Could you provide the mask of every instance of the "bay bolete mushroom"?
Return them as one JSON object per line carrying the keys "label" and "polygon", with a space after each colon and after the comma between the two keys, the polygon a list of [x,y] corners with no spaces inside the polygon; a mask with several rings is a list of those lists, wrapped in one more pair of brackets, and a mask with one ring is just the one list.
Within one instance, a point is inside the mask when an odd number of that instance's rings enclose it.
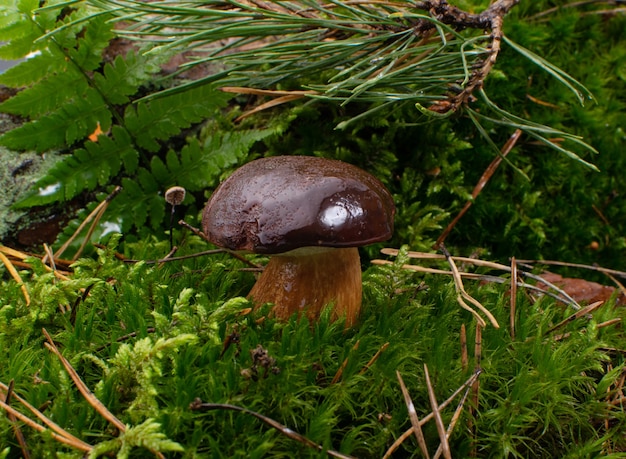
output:
{"label": "bay bolete mushroom", "polygon": [[353,325],[360,311],[362,295],[360,260],[357,247],[388,239],[392,236],[395,207],[390,193],[378,179],[357,167],[340,161],[307,156],[279,156],[259,159],[246,164],[237,170],[216,189],[203,210],[202,225],[204,233],[213,244],[233,250],[273,255],[248,296],[257,306],[267,303],[274,303],[273,314],[283,321],[295,313],[306,313],[310,320],[318,318],[324,306],[333,303],[332,319],[346,316],[346,326]]}

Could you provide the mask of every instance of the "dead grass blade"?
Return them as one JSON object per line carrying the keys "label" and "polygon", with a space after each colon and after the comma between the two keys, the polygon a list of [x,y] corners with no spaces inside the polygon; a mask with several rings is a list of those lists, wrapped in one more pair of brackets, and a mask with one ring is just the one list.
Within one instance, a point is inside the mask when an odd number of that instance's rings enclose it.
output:
{"label": "dead grass blade", "polygon": [[45,329],[41,329],[47,340],[45,344],[47,348],[53,352],[58,358],[80,392],[88,403],[104,418],[117,428],[120,432],[124,432],[126,430],[126,426],[106,408],[94,394],[90,390],[81,379],[77,372],[71,365],[67,359],[63,356],[54,343],[51,337]]}
{"label": "dead grass blade", "polygon": [[422,453],[425,458],[430,458],[421,427],[419,419],[416,412],[415,407],[410,396],[399,371],[396,371],[397,376],[408,412],[412,427],[411,429],[415,436]]}
{"label": "dead grass blade", "polygon": [[605,268],[597,266],[574,263],[565,262],[552,260],[518,260],[518,263],[531,264],[547,265],[568,267],[584,269],[613,275],[614,276],[622,278],[626,278],[626,272],[612,269]]}
{"label": "dead grass blade", "polygon": [[[40,432],[44,432],[50,430],[50,435],[56,440],[81,451],[89,452],[92,450],[92,446],[75,437],[55,423],[38,410],[16,394],[11,396],[32,413],[48,427],[47,428],[35,422],[3,401],[0,401],[0,407],[28,426]],[[9,387],[0,382],[0,388],[8,393]]]}
{"label": "dead grass blade", "polygon": [[598,301],[587,306],[576,312],[557,324],[550,328],[545,334],[549,334],[569,323],[575,320],[588,314],[590,314],[604,304],[606,303],[602,301]]}
{"label": "dead grass blade", "polygon": [[517,286],[518,285],[517,276],[517,264],[514,256],[511,259],[511,271],[510,294],[510,334],[511,340],[515,341],[516,310]]}
{"label": "dead grass blade", "polygon": [[29,293],[21,277],[11,261],[9,259],[4,253],[0,251],[0,261],[3,263],[7,270],[13,278],[20,286],[20,288],[25,299],[26,305],[29,306],[31,301]]}
{"label": "dead grass blade", "polygon": [[241,412],[252,416],[260,420],[275,429],[279,432],[287,437],[300,443],[307,447],[321,451],[325,451],[329,456],[344,459],[356,459],[351,456],[348,456],[333,450],[325,450],[323,446],[316,443],[278,422],[266,416],[239,406],[227,404],[207,403],[203,403],[200,399],[196,399],[190,406],[190,409],[196,411],[223,410],[228,410]]}
{"label": "dead grass blade", "polygon": [[496,156],[483,173],[472,192],[472,200],[468,200],[464,206],[454,219],[447,226],[437,240],[433,248],[436,249],[440,248],[449,234],[459,221],[469,209],[473,203],[499,166],[502,161],[509,153],[513,148],[522,134],[521,130],[517,129],[510,137],[501,150],[500,155]]}
{"label": "dead grass blade", "polygon": [[[473,421],[478,410],[479,405],[480,379],[476,379],[472,384],[470,388],[472,395],[472,402],[470,408],[470,419],[469,426],[473,439],[475,439],[477,435],[476,431],[476,427]],[[475,362],[475,372],[481,372],[482,348],[482,328],[478,324],[476,325],[475,338],[474,354]],[[477,457],[477,452],[475,448],[475,440],[470,453],[471,457]]]}
{"label": "dead grass blade", "polygon": [[386,350],[390,343],[386,341],[381,347],[367,363],[364,367],[360,370],[359,375],[364,374],[379,357],[382,353]]}
{"label": "dead grass blade", "polygon": [[465,324],[462,324],[460,330],[460,336],[461,358],[461,367],[464,372],[468,367],[469,358],[468,360],[467,340],[466,329]]}
{"label": "dead grass blade", "polygon": [[[444,409],[465,390],[463,401],[466,398],[471,388],[478,378],[481,372],[479,369],[469,377],[451,396],[438,406],[438,410],[441,411]],[[382,459],[388,459],[399,448],[401,444],[413,434],[414,428],[412,426],[401,435],[396,440],[385,453]],[[434,418],[434,414],[431,412],[419,421],[420,427]]]}
{"label": "dead grass blade", "polygon": [[[344,370],[347,365],[349,357],[350,356],[346,357],[337,371],[331,382],[331,385],[337,383],[341,378]],[[357,341],[354,345],[351,350],[351,353],[358,349],[361,340],[357,340]]]}
{"label": "dead grass blade", "polygon": [[[60,247],[54,255],[54,258],[59,258],[79,235],[87,225],[89,223],[94,220],[90,227],[84,240],[76,254],[74,255],[73,260],[74,261],[79,257],[94,231],[100,219],[108,206],[110,201],[123,189],[119,186],[117,186],[85,219],[79,226],[72,236]],[[45,264],[46,257],[44,257],[44,262]]]}
{"label": "dead grass blade", "polygon": [[443,245],[441,248],[442,249],[451,268],[455,284],[455,288],[457,292],[457,300],[461,307],[467,310],[473,314],[477,321],[482,327],[486,327],[486,323],[482,317],[463,300],[466,300],[480,310],[489,320],[494,328],[499,328],[499,324],[493,315],[479,302],[465,291],[462,279],[454,261]]}
{"label": "dead grass blade", "polygon": [[270,108],[311,95],[318,94],[318,91],[306,90],[285,91],[275,90],[267,90],[243,87],[233,87],[226,86],[219,89],[224,92],[262,96],[270,96],[276,98],[260,105],[259,105],[252,109],[247,111],[235,119],[235,122],[241,121],[247,117]]}
{"label": "dead grass blade", "polygon": [[[566,304],[578,311],[581,307],[573,298],[562,289],[552,283],[545,280],[540,276],[526,271],[521,271],[517,269],[518,275],[527,278],[540,282],[557,292],[559,296],[556,296],[548,291],[526,283],[517,284],[525,288],[539,291],[543,294],[551,296]],[[503,264],[472,258],[464,257],[450,256],[453,261],[496,270],[511,272],[511,267]],[[422,252],[408,251],[407,256],[412,259],[429,260],[446,260],[446,256],[439,254]],[[429,268],[420,267],[415,265],[403,265],[402,268],[427,273],[452,275],[451,271],[440,270]],[[472,273],[464,273],[460,272],[459,274],[464,277],[497,282],[501,283],[505,281],[502,278]],[[384,248],[380,251],[385,255],[398,256],[399,249],[389,248]],[[372,264],[394,264],[386,260],[372,260]],[[517,264],[524,263],[520,260],[517,260]]]}
{"label": "dead grass blade", "polygon": [[440,447],[445,458],[448,459],[452,459],[446,431],[438,406],[435,393],[431,382],[427,365],[424,363],[424,370],[429,399],[440,440]]}
{"label": "dead grass blade", "polygon": [[[446,431],[446,438],[449,439],[459,419],[468,396],[470,388],[465,390],[465,391],[455,410],[454,414]],[[443,448],[441,444],[434,455],[433,459],[438,459],[443,452]]]}
{"label": "dead grass blade", "polygon": [[[15,436],[17,440],[21,450],[23,459],[30,459],[30,453],[23,433],[20,428],[19,424],[17,422],[17,418],[12,414],[7,412],[7,416],[12,425]],[[6,390],[5,401],[6,405],[10,405],[13,392],[14,382],[15,381],[11,380]]]}

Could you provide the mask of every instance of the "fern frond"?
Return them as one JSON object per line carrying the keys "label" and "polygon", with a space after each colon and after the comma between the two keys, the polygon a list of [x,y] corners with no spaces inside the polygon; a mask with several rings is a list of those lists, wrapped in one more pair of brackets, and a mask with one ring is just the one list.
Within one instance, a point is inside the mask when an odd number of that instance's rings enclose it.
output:
{"label": "fern frond", "polygon": [[[102,60],[102,53],[114,35],[111,25],[107,21],[107,17],[97,16],[89,21],[88,27],[82,27],[79,31],[81,38],[76,41],[76,45],[72,47],[68,47],[68,55],[76,68],[80,69],[83,73],[97,69],[100,65]],[[79,17],[89,17],[88,13],[82,9],[78,9]],[[65,21],[72,21],[75,16],[72,16]],[[58,35],[54,35],[51,40],[56,40]]]}
{"label": "fern frond", "polygon": [[[81,98],[88,89],[87,83],[84,79],[83,75],[78,72],[74,71],[69,66],[62,69],[57,67],[54,71],[58,73],[52,77],[47,78],[35,85],[22,91],[10,98],[0,106],[2,112],[36,119],[56,110],[65,103],[67,99],[71,99]],[[32,59],[34,65],[24,66],[29,68],[38,65],[38,59]],[[13,68],[18,69],[23,66],[19,65]]]}
{"label": "fern frond", "polygon": [[53,70],[58,64],[59,56],[55,55],[50,49],[40,51],[40,54],[34,58],[30,58],[8,69],[4,72],[0,74],[0,84],[14,88],[28,86],[39,81],[52,74]]}
{"label": "fern frond", "polygon": [[37,23],[31,19],[32,11],[38,7],[38,0],[19,0],[16,2],[6,1],[0,7],[0,40],[8,42],[0,47],[0,58],[5,59],[20,59],[36,49],[35,40],[41,35],[41,31]]}
{"label": "fern frond", "polygon": [[73,145],[76,141],[86,138],[96,127],[99,122],[103,129],[108,129],[111,124],[112,113],[107,105],[98,92],[88,87],[82,97],[71,101],[66,100],[65,105],[50,115],[45,116],[25,124],[4,134],[0,139],[0,144],[14,150],[26,150],[30,149],[42,152],[67,145]]}
{"label": "fern frond", "polygon": [[148,101],[144,101],[126,108],[124,119],[125,125],[140,147],[152,152],[157,151],[160,147],[159,140],[165,140],[174,135],[178,134],[180,130],[200,121],[213,114],[218,107],[222,107],[231,96],[225,93],[217,91],[209,86],[202,86],[186,92]]}
{"label": "fern frond", "polygon": [[109,217],[121,217],[121,226],[122,232],[129,231],[134,227],[141,228],[145,226],[148,220],[151,228],[157,229],[164,220],[165,212],[165,202],[163,197],[159,193],[163,189],[148,170],[144,168],[139,168],[134,178],[123,178],[122,183],[123,189],[118,198],[108,207]]}
{"label": "fern frond", "polygon": [[104,67],[102,73],[95,73],[93,77],[93,81],[100,91],[111,104],[116,104],[121,105],[129,102],[131,96],[137,92],[137,88],[146,83],[154,74],[160,70],[159,64],[164,58],[158,60],[147,58],[144,54],[139,54],[131,50],[123,57],[118,55],[113,63],[107,63]]}
{"label": "fern frond", "polygon": [[179,156],[171,149],[166,156],[166,165],[157,157],[153,158],[152,165],[152,171],[155,177],[170,181],[167,185],[178,184],[190,191],[202,190],[215,185],[219,179],[219,175],[225,170],[243,162],[253,144],[266,138],[276,132],[272,128],[263,130],[258,130],[223,132],[208,137],[202,146],[197,140],[192,139],[181,151]]}
{"label": "fern frond", "polygon": [[202,144],[196,139],[190,139],[188,144],[178,154],[172,150],[167,153],[165,162],[156,156],[151,157],[150,168],[139,168],[135,179],[125,178],[121,181],[123,189],[117,199],[111,202],[107,211],[110,218],[122,221],[122,230],[127,231],[135,227],[142,228],[148,221],[151,228],[158,229],[164,221],[166,206],[162,191],[175,184],[181,186],[190,191],[198,191],[215,186],[224,170],[242,163],[255,143],[262,140],[275,133],[273,129],[242,131],[220,132],[210,137]]}
{"label": "fern frond", "polygon": [[85,144],[85,148],[76,149],[73,155],[69,155],[54,165],[42,179],[37,182],[32,193],[18,203],[16,207],[21,208],[44,205],[54,202],[70,200],[83,191],[95,189],[98,185],[103,186],[109,183],[110,179],[120,173],[122,166],[127,174],[133,174],[138,167],[139,153],[132,145],[131,139],[126,131],[118,126],[114,126],[111,131],[111,136],[100,136],[97,143],[89,142]]}

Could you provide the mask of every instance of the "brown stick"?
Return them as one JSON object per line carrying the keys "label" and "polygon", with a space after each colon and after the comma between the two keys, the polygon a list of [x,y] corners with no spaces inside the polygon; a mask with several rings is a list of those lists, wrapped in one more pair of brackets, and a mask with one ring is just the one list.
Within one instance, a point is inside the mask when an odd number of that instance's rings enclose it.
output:
{"label": "brown stick", "polygon": [[510,304],[510,334],[511,340],[515,340],[516,310],[517,284],[517,264],[514,256],[511,260],[511,271]]}
{"label": "brown stick", "polygon": [[501,150],[501,154],[493,159],[489,166],[486,168],[472,192],[472,200],[468,200],[464,206],[454,219],[451,221],[438,238],[433,248],[438,250],[452,230],[473,204],[473,202],[481,192],[496,170],[502,161],[509,153],[515,145],[523,132],[518,128],[510,137]]}
{"label": "brown stick", "polygon": [[[7,418],[11,421],[15,436],[18,441],[24,459],[30,459],[30,455],[26,440],[22,432],[15,416],[11,413],[7,412]],[[10,404],[13,393],[14,382],[15,381],[11,380],[6,391],[5,402],[8,406]]]}
{"label": "brown stick", "polygon": [[406,387],[399,371],[396,371],[398,381],[399,381],[401,389],[407,408],[412,427],[412,430],[415,436],[423,456],[428,459],[430,458],[423,433],[421,428],[421,424],[417,415],[414,404]]}
{"label": "brown stick", "polygon": [[70,363],[61,353],[46,330],[41,329],[47,340],[46,347],[52,351],[59,359],[80,392],[90,405],[108,421],[116,427],[120,432],[124,432],[126,430],[126,426],[106,408],[102,402],[95,396],[80,378],[76,370],[72,367]]}
{"label": "brown stick", "polygon": [[428,368],[426,364],[424,364],[424,369],[427,388],[430,402],[440,440],[440,446],[444,456],[447,459],[452,459],[445,426],[440,412],[438,408],[438,404],[430,378]]}

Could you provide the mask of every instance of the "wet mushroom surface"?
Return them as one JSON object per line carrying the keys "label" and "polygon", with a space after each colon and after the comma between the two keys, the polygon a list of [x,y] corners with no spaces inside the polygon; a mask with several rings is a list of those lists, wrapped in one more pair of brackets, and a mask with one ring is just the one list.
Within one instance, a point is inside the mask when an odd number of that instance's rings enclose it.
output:
{"label": "wet mushroom surface", "polygon": [[359,313],[361,302],[361,274],[358,247],[389,239],[393,232],[393,220],[395,208],[391,195],[378,179],[358,167],[336,160],[302,156],[281,156],[258,159],[247,164],[236,171],[216,189],[204,209],[202,225],[206,237],[216,245],[233,250],[274,255],[248,296],[258,305],[274,303],[273,314],[280,319],[286,319],[295,313],[305,312],[311,321],[316,319],[326,305],[333,304],[333,318],[345,317],[347,326],[354,325]]}

